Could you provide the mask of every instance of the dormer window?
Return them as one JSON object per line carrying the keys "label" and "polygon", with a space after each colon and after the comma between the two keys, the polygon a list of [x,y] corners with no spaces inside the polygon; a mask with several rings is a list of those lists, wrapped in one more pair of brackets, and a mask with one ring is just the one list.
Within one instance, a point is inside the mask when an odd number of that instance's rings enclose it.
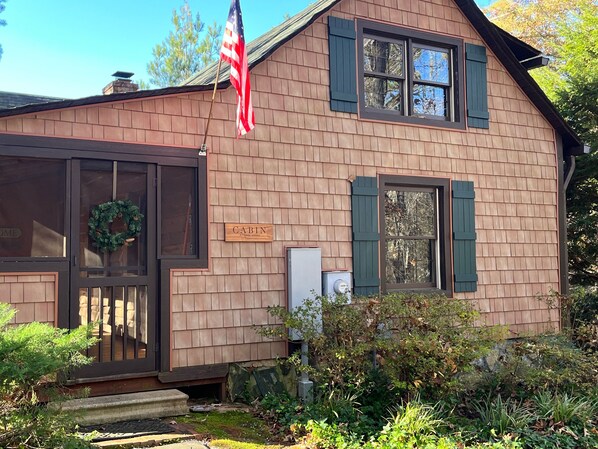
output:
{"label": "dormer window", "polygon": [[377,23],[358,20],[358,33],[359,83],[360,87],[359,108],[361,117],[378,120],[426,124],[432,124],[429,120],[434,120],[434,125],[455,128],[464,128],[462,90],[459,74],[463,71],[461,59],[462,44],[460,40]]}

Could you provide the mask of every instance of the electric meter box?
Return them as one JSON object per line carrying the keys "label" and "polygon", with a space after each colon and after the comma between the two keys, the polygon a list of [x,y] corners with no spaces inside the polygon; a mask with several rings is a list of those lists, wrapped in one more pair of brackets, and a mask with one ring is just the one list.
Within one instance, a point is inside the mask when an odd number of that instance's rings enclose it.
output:
{"label": "electric meter box", "polygon": [[338,294],[346,294],[350,302],[351,298],[352,282],[352,277],[350,272],[346,271],[329,271],[322,273],[323,294],[332,297],[336,296]]}

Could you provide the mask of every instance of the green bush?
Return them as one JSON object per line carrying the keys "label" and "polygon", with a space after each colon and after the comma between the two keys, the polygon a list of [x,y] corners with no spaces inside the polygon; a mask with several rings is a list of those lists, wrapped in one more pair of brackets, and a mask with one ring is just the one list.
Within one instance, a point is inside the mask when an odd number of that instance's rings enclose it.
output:
{"label": "green bush", "polygon": [[47,408],[38,398],[60,400],[63,396],[60,387],[61,381],[69,370],[86,364],[90,360],[82,354],[95,341],[89,337],[91,329],[83,327],[72,331],[55,328],[46,324],[37,323],[15,326],[9,325],[16,312],[6,304],[0,304],[0,447],[7,448],[69,448],[88,447],[87,443],[72,434],[73,425],[67,416]]}
{"label": "green bush", "polygon": [[598,288],[594,287],[577,287],[572,290],[569,300],[568,308],[568,312],[571,330],[574,340],[578,346],[587,351],[598,353]]}
{"label": "green bush", "polygon": [[309,432],[306,442],[307,447],[321,449],[422,449],[518,449],[522,447],[520,443],[508,435],[493,442],[467,444],[454,435],[443,434],[442,423],[435,408],[416,401],[412,401],[404,406],[399,407],[392,417],[377,436],[366,441],[360,436],[347,431],[346,427],[335,424],[330,424],[325,421],[310,421],[306,427]]}
{"label": "green bush", "polygon": [[472,372],[462,376],[460,380],[466,394],[482,398],[490,396],[516,397],[520,399],[529,399],[537,393],[543,391],[576,393],[585,395],[595,391],[598,384],[598,355],[579,350],[566,335],[547,335],[516,340],[509,344],[499,363],[489,372]]}
{"label": "green bush", "polygon": [[319,296],[305,300],[304,305],[290,312],[280,307],[270,308],[270,314],[282,321],[283,326],[262,328],[258,331],[264,335],[284,338],[288,328],[297,330],[308,344],[311,367],[301,367],[299,355],[295,354],[291,359],[299,370],[307,371],[309,375],[319,386],[323,397],[333,392],[345,397],[369,398],[368,386],[373,378],[372,370],[375,365],[380,372],[376,381],[385,384],[383,391],[386,398],[407,397],[416,394],[425,394],[431,398],[456,386],[456,373],[471,370],[471,362],[485,354],[504,334],[504,328],[474,326],[479,316],[471,302],[437,295],[405,294],[391,294],[380,298],[353,297],[350,305],[342,294],[334,298]]}

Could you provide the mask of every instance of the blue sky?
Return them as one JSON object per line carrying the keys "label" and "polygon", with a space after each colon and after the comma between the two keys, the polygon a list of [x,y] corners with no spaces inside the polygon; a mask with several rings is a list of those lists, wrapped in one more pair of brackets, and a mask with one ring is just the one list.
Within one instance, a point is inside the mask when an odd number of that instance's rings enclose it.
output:
{"label": "blue sky", "polygon": [[[6,0],[6,8],[0,18],[6,20],[8,26],[0,27],[0,42],[4,51],[0,64],[0,91],[6,91],[72,98],[76,98],[100,94],[102,87],[111,81],[111,74],[118,70],[135,72],[134,79],[147,79],[146,66],[151,59],[152,48],[167,36],[172,27],[171,22],[172,10],[181,6],[184,0]],[[247,41],[251,40],[281,22],[285,14],[293,15],[309,4],[313,0],[241,0]],[[193,12],[199,12],[203,22],[225,24],[230,3],[226,0],[188,0]],[[477,0],[483,6],[493,0]]]}

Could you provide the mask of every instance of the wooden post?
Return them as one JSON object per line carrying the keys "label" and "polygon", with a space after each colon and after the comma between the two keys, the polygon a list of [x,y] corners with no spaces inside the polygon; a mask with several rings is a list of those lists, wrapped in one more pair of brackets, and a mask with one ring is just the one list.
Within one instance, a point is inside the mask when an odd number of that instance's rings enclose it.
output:
{"label": "wooden post", "polygon": [[206,126],[205,131],[203,142],[200,148],[200,155],[205,154],[207,154],[207,148],[206,144],[208,132],[211,120],[212,115],[212,111],[216,93],[219,80],[219,76],[222,62],[222,58],[219,58],[216,75],[214,83],[214,87],[209,112],[208,118]]}

